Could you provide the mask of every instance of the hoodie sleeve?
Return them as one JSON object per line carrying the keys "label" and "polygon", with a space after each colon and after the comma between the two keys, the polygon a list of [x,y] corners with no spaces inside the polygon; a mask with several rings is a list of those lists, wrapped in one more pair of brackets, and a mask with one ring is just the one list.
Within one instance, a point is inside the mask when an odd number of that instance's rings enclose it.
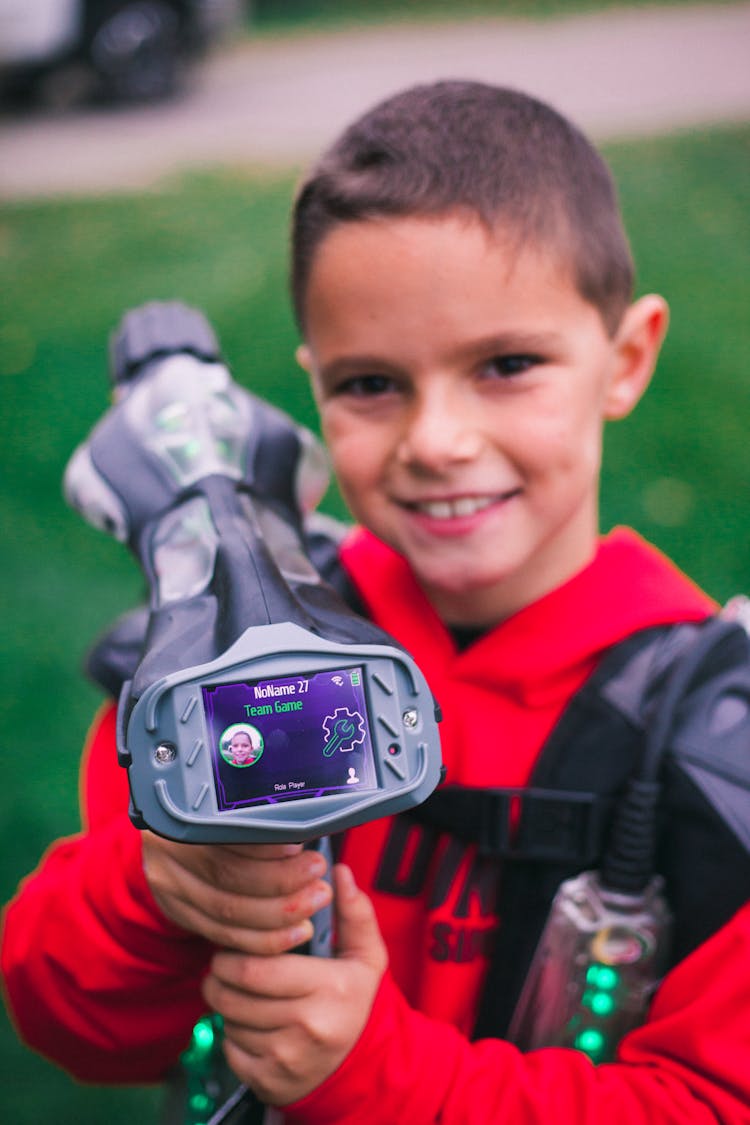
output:
{"label": "hoodie sleeve", "polygon": [[523,1125],[549,1125],[549,1121],[595,1125],[748,1125],[750,1108],[750,909],[747,905],[726,926],[675,968],[662,983],[647,1023],[624,1038],[615,1063],[594,1066],[581,1052],[551,1048],[523,1054],[506,1041],[486,1039],[472,1044],[451,1026],[411,1010],[388,974],[383,980],[369,1022],[357,1044],[339,1069],[305,1099],[285,1108],[286,1125],[319,1125],[357,1121],[358,1125]]}
{"label": "hoodie sleeve", "polygon": [[107,709],[95,726],[89,741],[84,782],[84,831],[54,844],[5,910],[2,939],[2,968],[9,1010],[22,1040],[84,1081],[136,1083],[160,1079],[188,1041],[192,1025],[203,1009],[199,984],[211,953],[208,944],[176,927],[163,916],[152,897],[142,869],[141,836],[128,819],[126,776],[115,763],[114,708]]}

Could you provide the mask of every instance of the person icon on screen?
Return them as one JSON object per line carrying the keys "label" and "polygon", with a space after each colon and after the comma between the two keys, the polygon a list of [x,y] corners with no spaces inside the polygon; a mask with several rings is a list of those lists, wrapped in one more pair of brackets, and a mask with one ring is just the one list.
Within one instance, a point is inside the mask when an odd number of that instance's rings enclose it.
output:
{"label": "person icon on screen", "polygon": [[360,780],[356,773],[355,767],[349,767],[348,772],[347,784],[354,784],[359,783]]}

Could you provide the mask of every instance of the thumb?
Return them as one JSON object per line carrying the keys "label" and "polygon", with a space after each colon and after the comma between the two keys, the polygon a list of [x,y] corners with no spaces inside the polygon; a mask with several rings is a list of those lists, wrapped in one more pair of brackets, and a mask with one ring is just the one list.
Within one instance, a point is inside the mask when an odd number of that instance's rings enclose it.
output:
{"label": "thumb", "polygon": [[355,959],[366,962],[380,973],[384,971],[387,964],[387,952],[380,932],[372,902],[366,894],[357,886],[350,868],[339,863],[333,867],[334,885],[334,900],[336,912],[337,957]]}

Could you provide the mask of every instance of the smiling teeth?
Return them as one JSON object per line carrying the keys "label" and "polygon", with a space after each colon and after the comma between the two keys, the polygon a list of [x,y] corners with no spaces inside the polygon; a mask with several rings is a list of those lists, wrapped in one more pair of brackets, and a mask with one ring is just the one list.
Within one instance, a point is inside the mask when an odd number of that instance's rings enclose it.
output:
{"label": "smiling teeth", "polygon": [[488,507],[496,502],[497,497],[464,497],[451,501],[439,501],[416,503],[415,508],[419,511],[435,519],[447,519],[470,516]]}

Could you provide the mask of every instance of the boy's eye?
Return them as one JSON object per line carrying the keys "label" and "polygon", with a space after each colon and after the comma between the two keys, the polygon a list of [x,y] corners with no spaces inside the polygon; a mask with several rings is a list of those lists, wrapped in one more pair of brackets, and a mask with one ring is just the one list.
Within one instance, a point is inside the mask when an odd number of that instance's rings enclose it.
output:
{"label": "boy's eye", "polygon": [[368,374],[355,376],[343,380],[335,387],[335,395],[347,395],[358,398],[371,397],[387,394],[395,389],[395,381],[389,376],[377,374]]}
{"label": "boy's eye", "polygon": [[543,362],[540,356],[520,353],[494,356],[484,365],[483,372],[491,376],[506,378],[516,376]]}

